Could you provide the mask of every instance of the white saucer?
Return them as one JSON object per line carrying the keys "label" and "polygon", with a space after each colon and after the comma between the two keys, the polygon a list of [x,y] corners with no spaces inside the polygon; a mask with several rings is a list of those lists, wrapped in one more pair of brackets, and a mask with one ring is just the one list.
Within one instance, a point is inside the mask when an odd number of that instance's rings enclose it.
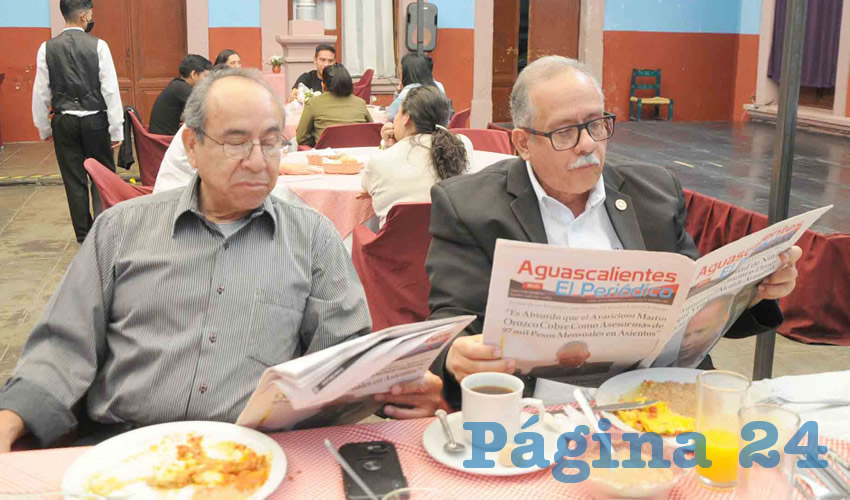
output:
{"label": "white saucer", "polygon": [[[472,474],[488,476],[511,476],[522,475],[545,470],[537,466],[525,468],[502,466],[498,460],[498,452],[485,452],[486,459],[493,460],[496,465],[492,468],[465,468],[462,463],[472,457],[472,445],[463,438],[463,426],[462,412],[455,412],[447,416],[448,423],[454,437],[466,447],[464,453],[458,454],[449,454],[444,450],[443,445],[447,441],[439,420],[435,418],[423,434],[423,445],[428,454],[438,462],[450,468]],[[560,434],[549,430],[538,422],[527,429],[522,430],[519,432],[538,432],[544,437],[544,456],[549,462],[549,468],[553,464],[553,460],[557,450],[557,440]],[[533,415],[530,413],[522,413],[522,423]]]}

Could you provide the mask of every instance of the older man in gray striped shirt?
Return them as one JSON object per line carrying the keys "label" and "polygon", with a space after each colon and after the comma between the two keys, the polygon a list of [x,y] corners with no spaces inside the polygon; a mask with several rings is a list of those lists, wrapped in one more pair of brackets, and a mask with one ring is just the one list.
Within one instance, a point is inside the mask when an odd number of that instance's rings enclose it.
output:
{"label": "older man in gray striped shirt", "polygon": [[[265,368],[370,332],[371,324],[363,291],[341,239],[332,224],[316,212],[269,196],[277,178],[284,121],[281,102],[254,71],[229,70],[215,73],[197,86],[186,107],[184,140],[191,163],[199,172],[187,188],[139,198],[118,205],[100,216],[28,340],[16,371],[0,392],[0,453],[28,431],[43,445],[53,444],[76,429],[75,404],[86,402],[81,409],[94,422],[128,427],[188,419],[236,421]],[[393,407],[396,416],[421,416],[431,412],[441,384],[430,378],[397,388],[381,399],[426,407],[406,411]]]}

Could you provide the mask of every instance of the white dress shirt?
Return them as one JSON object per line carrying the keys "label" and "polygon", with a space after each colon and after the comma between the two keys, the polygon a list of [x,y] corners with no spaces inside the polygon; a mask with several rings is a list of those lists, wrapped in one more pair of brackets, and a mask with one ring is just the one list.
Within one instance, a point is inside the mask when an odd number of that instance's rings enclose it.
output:
{"label": "white dress shirt", "polygon": [[[99,65],[99,79],[101,86],[101,93],[106,103],[110,137],[112,141],[123,141],[124,137],[123,125],[124,121],[122,105],[116,72],[110,50],[106,42],[98,39],[97,49]],[[46,41],[40,45],[37,55],[37,71],[34,84],[32,99],[32,112],[34,125],[39,129],[40,139],[44,140],[52,136],[52,129],[49,115],[52,98],[52,93],[49,87],[49,72],[46,60]],[[93,115],[98,111],[82,111],[70,110],[62,113],[81,117]],[[73,27],[64,29],[84,31],[80,28]]]}
{"label": "white dress shirt", "polygon": [[573,248],[606,250],[617,249],[624,249],[614,229],[604,205],[606,196],[603,178],[601,176],[591,191],[585,206],[585,210],[577,218],[567,206],[547,194],[537,179],[530,164],[526,162],[530,180],[537,197],[544,226],[549,244]]}
{"label": "white dress shirt", "polygon": [[195,170],[189,163],[182,137],[185,129],[185,125],[181,125],[170,144],[164,156],[158,173],[156,179],[153,193],[157,193],[173,189],[184,187],[189,184],[195,173]]}
{"label": "white dress shirt", "polygon": [[[549,244],[573,248],[606,250],[624,249],[611,222],[604,204],[606,196],[604,182],[601,176],[591,191],[584,210],[577,218],[567,206],[547,194],[536,177],[529,162],[526,162],[530,180],[538,200],[541,215]],[[541,378],[537,380],[534,397],[540,399],[546,404],[556,404],[573,402],[574,385]]]}

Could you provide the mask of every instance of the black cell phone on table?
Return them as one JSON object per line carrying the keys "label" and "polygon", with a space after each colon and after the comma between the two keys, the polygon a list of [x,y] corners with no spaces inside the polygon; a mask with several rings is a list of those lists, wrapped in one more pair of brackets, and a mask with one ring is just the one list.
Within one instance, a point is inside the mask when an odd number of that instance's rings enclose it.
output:
{"label": "black cell phone on table", "polygon": [[[393,491],[407,487],[407,482],[402,470],[395,447],[392,443],[385,441],[351,443],[343,445],[339,450],[340,454],[348,463],[378,498],[383,496]],[[343,470],[344,491],[348,500],[365,500],[370,498],[351,477]]]}

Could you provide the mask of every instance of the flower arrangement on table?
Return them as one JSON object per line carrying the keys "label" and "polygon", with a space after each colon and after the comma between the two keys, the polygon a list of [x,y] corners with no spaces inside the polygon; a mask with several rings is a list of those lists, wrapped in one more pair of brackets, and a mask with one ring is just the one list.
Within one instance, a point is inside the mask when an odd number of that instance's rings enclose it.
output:
{"label": "flower arrangement on table", "polygon": [[284,63],[284,58],[280,55],[274,55],[269,58],[268,64],[272,66],[272,71],[275,73],[280,73],[281,67]]}

